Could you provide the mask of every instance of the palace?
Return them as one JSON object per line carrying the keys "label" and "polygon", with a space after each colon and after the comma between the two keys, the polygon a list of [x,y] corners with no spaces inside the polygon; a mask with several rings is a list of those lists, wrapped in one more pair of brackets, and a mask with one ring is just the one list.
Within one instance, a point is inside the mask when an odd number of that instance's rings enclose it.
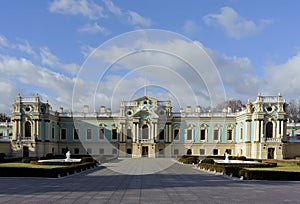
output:
{"label": "palace", "polygon": [[119,112],[113,112],[102,105],[97,112],[90,112],[88,106],[84,106],[82,112],[66,112],[61,107],[59,111],[53,111],[51,105],[47,102],[42,102],[39,96],[25,97],[18,95],[12,106],[11,122],[0,123],[0,153],[4,153],[8,157],[43,157],[50,153],[54,155],[62,155],[69,151],[74,155],[117,155],[121,157],[174,157],[184,155],[222,155],[226,152],[235,156],[244,156],[248,158],[267,159],[281,159],[292,158],[300,155],[300,144],[288,131],[288,122],[285,110],[286,104],[281,95],[273,96],[258,95],[255,101],[246,103],[245,109],[234,112],[229,108],[217,113],[208,111],[204,113],[199,105],[193,111],[190,106],[177,112],[172,112],[172,105],[170,100],[162,101],[146,96],[130,101],[121,101]]}

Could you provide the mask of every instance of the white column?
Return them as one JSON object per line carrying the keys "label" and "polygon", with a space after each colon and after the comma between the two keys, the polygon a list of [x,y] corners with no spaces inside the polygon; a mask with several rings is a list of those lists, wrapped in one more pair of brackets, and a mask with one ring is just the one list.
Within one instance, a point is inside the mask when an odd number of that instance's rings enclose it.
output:
{"label": "white column", "polygon": [[133,123],[133,129],[132,133],[133,135],[132,139],[133,143],[135,142],[136,138],[136,125],[137,124]]}
{"label": "white column", "polygon": [[21,131],[21,120],[18,120],[18,134],[21,138],[22,140],[23,135]]}
{"label": "white column", "polygon": [[44,122],[45,126],[45,140],[49,140],[49,122],[47,121]]}
{"label": "white column", "polygon": [[255,127],[255,132],[254,137],[255,135],[254,140],[257,141],[258,141],[259,135],[259,121],[257,120],[254,121]]}
{"label": "white column", "polygon": [[172,128],[170,123],[169,128],[169,142],[172,142]]}
{"label": "white column", "polygon": [[156,140],[157,138],[157,134],[158,132],[157,127],[157,123],[154,123],[154,136]]}
{"label": "white column", "polygon": [[285,137],[284,136],[283,130],[284,124],[283,120],[280,121],[281,125],[281,129],[280,133],[281,137]]}
{"label": "white column", "polygon": [[276,138],[280,137],[280,132],[279,134],[280,130],[280,122],[281,121],[277,120],[276,125]]}
{"label": "white column", "polygon": [[246,137],[246,142],[249,142],[251,138],[250,135],[251,137],[251,125],[250,127],[251,124],[249,120],[247,121],[246,122],[247,127],[246,134],[247,134]]}
{"label": "white column", "polygon": [[154,123],[152,123],[151,127],[151,131],[150,140],[154,140]]}
{"label": "white column", "polygon": [[260,123],[261,133],[260,138],[264,137],[264,129],[263,120],[261,120]]}
{"label": "white column", "polygon": [[139,123],[137,123],[136,128],[136,137],[138,143],[139,141],[140,137],[139,130],[140,132]]}
{"label": "white column", "polygon": [[165,142],[169,142],[169,135],[168,137],[169,133],[169,129],[168,126],[170,125],[166,124],[165,129]]}

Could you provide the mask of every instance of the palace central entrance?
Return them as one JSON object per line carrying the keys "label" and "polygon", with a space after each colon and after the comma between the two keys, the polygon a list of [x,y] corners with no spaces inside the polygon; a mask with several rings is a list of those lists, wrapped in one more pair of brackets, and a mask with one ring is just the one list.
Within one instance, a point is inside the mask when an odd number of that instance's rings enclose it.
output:
{"label": "palace central entrance", "polygon": [[144,157],[148,157],[148,146],[142,146],[142,156]]}

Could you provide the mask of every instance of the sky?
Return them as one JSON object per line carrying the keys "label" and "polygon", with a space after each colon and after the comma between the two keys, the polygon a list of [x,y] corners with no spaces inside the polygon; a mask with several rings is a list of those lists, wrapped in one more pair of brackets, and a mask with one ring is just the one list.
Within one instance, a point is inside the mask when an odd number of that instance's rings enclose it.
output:
{"label": "sky", "polygon": [[0,1],[0,111],[7,114],[11,113],[11,105],[19,92],[23,96],[32,96],[38,92],[44,102],[48,100],[55,110],[62,106],[67,110],[80,110],[87,103],[93,111],[98,111],[100,106],[104,105],[117,111],[121,100],[131,100],[147,94],[160,100],[171,100],[175,108],[200,105],[202,106],[213,105],[223,100],[240,99],[245,102],[249,99],[253,101],[259,92],[265,95],[276,95],[280,92],[287,101],[292,99],[299,100],[298,78],[300,74],[300,25],[299,0],[285,0],[247,1],[231,0],[201,1],[195,0],[185,1],[163,0],[140,1],[102,0],[47,0],[43,1],[33,0],[22,1],[18,0]]}

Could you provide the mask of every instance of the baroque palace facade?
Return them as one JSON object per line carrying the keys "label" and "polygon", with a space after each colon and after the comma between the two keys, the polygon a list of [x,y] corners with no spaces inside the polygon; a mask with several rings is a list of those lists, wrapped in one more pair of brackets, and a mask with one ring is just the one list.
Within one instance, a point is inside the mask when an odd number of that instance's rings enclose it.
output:
{"label": "baroque palace facade", "polygon": [[0,153],[4,153],[9,157],[42,157],[50,153],[57,155],[64,155],[68,150],[74,155],[117,155],[121,157],[174,157],[188,154],[201,156],[214,155],[224,155],[225,151],[234,156],[244,156],[248,158],[265,159],[279,159],[292,158],[300,155],[300,147],[296,141],[290,141],[287,132],[287,116],[285,112],[286,104],[281,95],[273,96],[258,95],[254,102],[249,101],[241,111],[232,112],[230,108],[219,113],[203,112],[199,105],[193,110],[188,106],[185,110],[181,109],[179,113],[172,111],[171,101],[161,101],[147,96],[131,101],[121,101],[119,112],[114,112],[101,106],[98,112],[90,112],[88,106],[84,106],[83,111],[79,112],[65,112],[61,107],[59,111],[54,111],[48,102],[42,102],[39,96],[25,97],[18,95],[12,106],[11,122],[0,123]]}

